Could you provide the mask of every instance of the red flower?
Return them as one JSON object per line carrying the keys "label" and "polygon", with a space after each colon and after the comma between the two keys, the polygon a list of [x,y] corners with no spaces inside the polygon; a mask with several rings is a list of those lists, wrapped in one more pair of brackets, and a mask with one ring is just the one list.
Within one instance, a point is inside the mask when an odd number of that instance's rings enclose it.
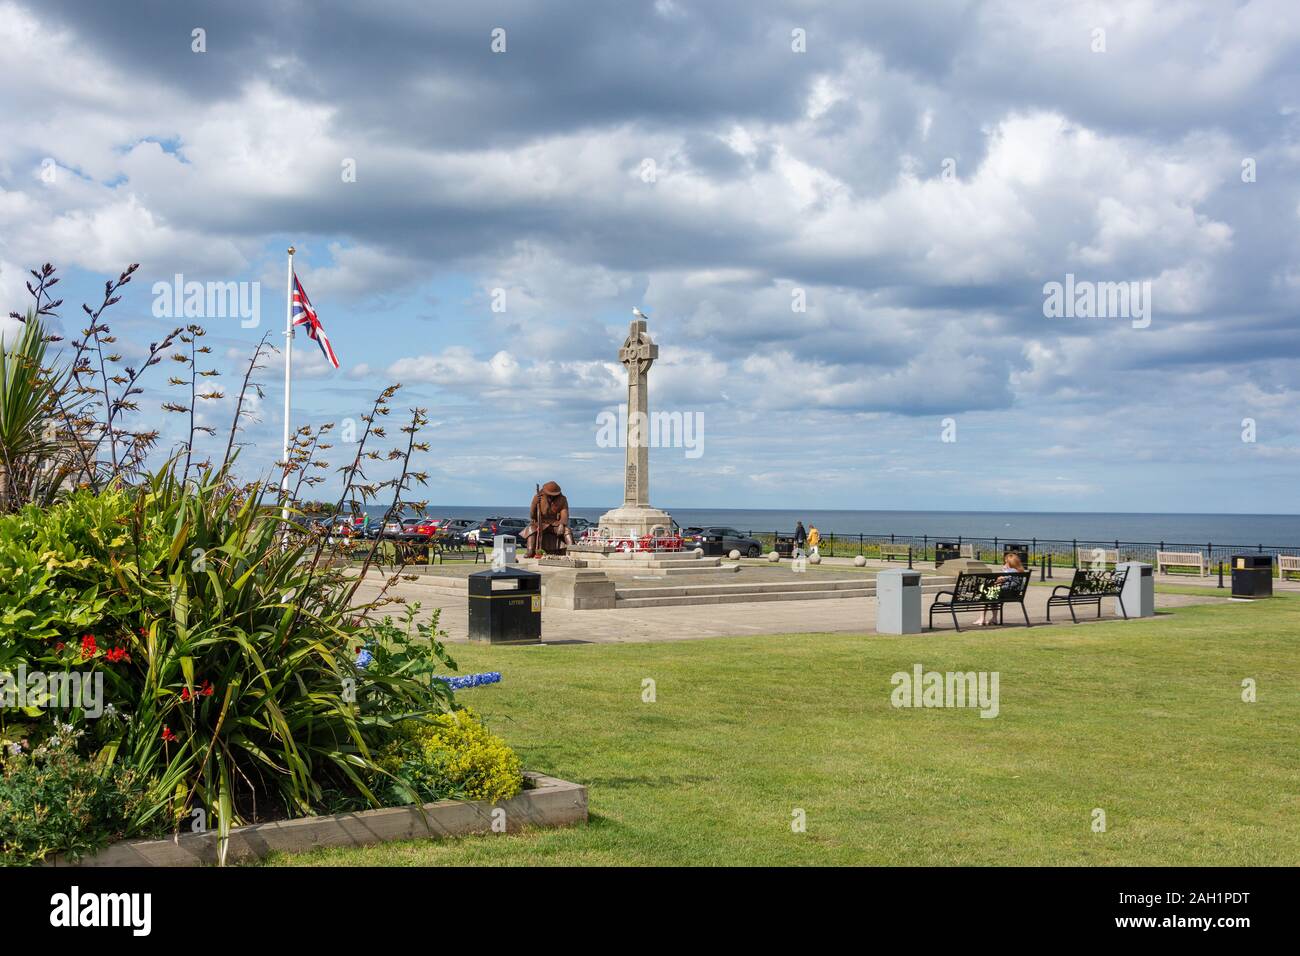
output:
{"label": "red flower", "polygon": [[213,695],[214,690],[209,681],[205,679],[198,693],[202,696],[209,697]]}
{"label": "red flower", "polygon": [[81,655],[86,658],[94,657],[98,650],[94,636],[90,634],[84,634],[81,639]]}
{"label": "red flower", "polygon": [[176,735],[171,731],[169,727],[164,726],[161,737],[164,742],[171,742],[177,740]]}
{"label": "red flower", "polygon": [[147,636],[147,629],[141,626],[138,630],[139,635],[143,638]]}
{"label": "red flower", "polygon": [[125,648],[117,647],[108,650],[105,654],[105,659],[111,663],[116,663],[124,660],[130,664],[130,658],[128,653]]}
{"label": "red flower", "polygon": [[187,702],[191,699],[191,694],[188,685],[182,688],[180,696],[180,700],[183,702]]}
{"label": "red flower", "polygon": [[58,642],[56,645],[56,651],[62,651],[65,647],[65,642]]}

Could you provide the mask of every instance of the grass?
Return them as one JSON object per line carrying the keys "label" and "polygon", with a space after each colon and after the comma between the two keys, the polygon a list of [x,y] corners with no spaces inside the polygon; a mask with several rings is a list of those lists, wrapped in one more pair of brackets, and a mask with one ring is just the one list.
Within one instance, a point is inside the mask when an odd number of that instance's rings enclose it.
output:
{"label": "grass", "polygon": [[[444,841],[420,841],[272,858],[280,865],[597,864],[922,864],[1295,865],[1300,859],[1300,773],[1295,734],[1300,718],[1300,597],[1187,607],[1154,620],[902,637],[832,634],[729,638],[648,644],[453,648],[463,672],[500,669],[504,683],[459,693],[520,751],[526,766],[589,785],[591,821],[586,827]],[[891,676],[920,662],[927,670],[1000,672],[1000,716],[986,720],[972,709],[895,709],[890,705]],[[1257,681],[1258,703],[1242,702],[1244,678]],[[1093,808],[1106,811],[1107,831],[1092,832]],[[792,832],[792,813],[806,812],[807,832]],[[655,681],[656,702],[642,702],[643,680]]]}

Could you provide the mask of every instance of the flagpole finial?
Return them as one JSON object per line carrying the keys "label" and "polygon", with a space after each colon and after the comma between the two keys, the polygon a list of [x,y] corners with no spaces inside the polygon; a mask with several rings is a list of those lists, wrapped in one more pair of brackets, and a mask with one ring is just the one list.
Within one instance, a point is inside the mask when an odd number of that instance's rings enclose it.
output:
{"label": "flagpole finial", "polygon": [[288,247],[288,254],[291,256],[295,254],[295,249],[292,245]]}

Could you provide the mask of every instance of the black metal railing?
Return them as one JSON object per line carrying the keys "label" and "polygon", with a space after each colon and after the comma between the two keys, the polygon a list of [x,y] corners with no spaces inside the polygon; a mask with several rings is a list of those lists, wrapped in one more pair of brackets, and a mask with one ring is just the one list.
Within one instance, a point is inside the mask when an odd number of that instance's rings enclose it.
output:
{"label": "black metal railing", "polygon": [[[820,531],[819,553],[827,557],[846,556],[880,557],[882,547],[889,551],[911,548],[914,561],[933,561],[937,544],[970,545],[976,560],[1001,560],[1010,545],[1028,552],[1029,563],[1035,566],[1048,559],[1054,568],[1092,566],[1095,557],[1105,557],[1108,564],[1110,555],[1092,555],[1094,549],[1116,553],[1120,562],[1134,560],[1155,564],[1157,551],[1199,553],[1212,573],[1219,561],[1228,562],[1233,554],[1251,553],[1270,554],[1274,557],[1274,573],[1278,574],[1276,558],[1281,555],[1300,556],[1300,545],[1242,544],[1208,542],[1143,541],[1091,538],[1054,539],[1031,537],[1019,537],[874,533],[841,534]],[[763,543],[765,551],[774,548],[777,535],[787,539],[793,532],[751,531],[746,533]]]}

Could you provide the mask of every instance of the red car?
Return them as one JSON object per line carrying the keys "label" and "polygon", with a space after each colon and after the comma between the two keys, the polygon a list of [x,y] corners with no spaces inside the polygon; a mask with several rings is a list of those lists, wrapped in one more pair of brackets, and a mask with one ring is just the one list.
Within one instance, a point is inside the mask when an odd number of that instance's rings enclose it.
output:
{"label": "red car", "polygon": [[440,527],[446,523],[447,519],[443,518],[421,518],[411,527],[406,530],[405,535],[410,538],[431,538],[439,532]]}

